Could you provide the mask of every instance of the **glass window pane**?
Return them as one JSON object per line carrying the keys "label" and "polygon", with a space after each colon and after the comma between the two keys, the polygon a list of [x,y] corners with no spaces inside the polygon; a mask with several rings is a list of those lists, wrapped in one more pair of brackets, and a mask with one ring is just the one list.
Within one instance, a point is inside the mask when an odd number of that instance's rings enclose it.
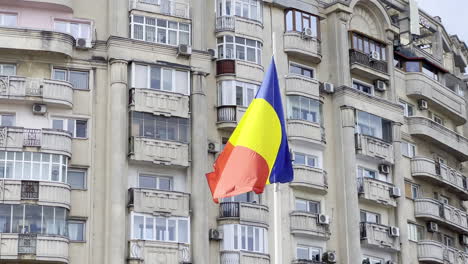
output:
{"label": "glass window pane", "polygon": [[159,188],[157,189],[164,190],[169,190],[167,191],[171,190],[172,185],[171,183],[171,179],[166,177],[159,177]]}
{"label": "glass window pane", "polygon": [[73,171],[68,171],[67,176],[67,182],[71,187],[71,189],[86,189],[85,182],[86,175],[85,171],[81,171],[71,170]]}
{"label": "glass window pane", "polygon": [[13,213],[12,228],[12,232],[15,233],[24,233],[24,226],[23,217],[24,209],[24,205],[13,205]]}
{"label": "glass window pane", "polygon": [[152,217],[146,217],[145,220],[145,239],[152,240],[154,240],[154,218]]}
{"label": "glass window pane", "polygon": [[167,226],[166,219],[164,218],[156,218],[156,240],[165,241],[166,239],[166,232]]}
{"label": "glass window pane", "polygon": [[11,205],[4,204],[0,204],[0,233],[10,233],[11,231]]}
{"label": "glass window pane", "polygon": [[173,89],[172,80],[172,74],[173,70],[167,69],[163,69],[163,90],[170,91],[174,90]]}
{"label": "glass window pane", "polygon": [[168,33],[169,31],[168,38],[168,44],[171,45],[177,45],[177,31],[169,30]]}
{"label": "glass window pane", "polygon": [[42,227],[41,223],[42,219],[41,220],[42,212],[42,208],[41,206],[33,205],[26,205],[25,208],[25,222],[24,229],[26,233],[42,233],[43,228]]}
{"label": "glass window pane", "polygon": [[169,219],[168,222],[168,240],[171,241],[175,241],[176,239],[176,229],[177,221],[172,219]]}
{"label": "glass window pane", "polygon": [[144,218],[143,216],[135,215],[133,218],[133,238],[136,239],[143,239],[143,232],[144,228],[143,226]]}
{"label": "glass window pane", "polygon": [[85,229],[85,223],[80,221],[81,222],[75,221],[70,221],[68,224],[68,229],[69,237],[71,241],[85,241],[84,235]]}
{"label": "glass window pane", "polygon": [[72,84],[74,89],[82,89],[87,90],[88,88],[89,83],[88,80],[88,72],[72,71],[70,71],[70,83]]}
{"label": "glass window pane", "polygon": [[159,90],[161,89],[161,68],[156,66],[152,66],[151,69],[151,88]]}
{"label": "glass window pane", "polygon": [[176,79],[175,77],[176,83],[175,92],[176,92],[187,95],[188,93],[189,95],[189,87],[188,72],[186,71],[176,71]]}
{"label": "glass window pane", "polygon": [[189,231],[188,220],[183,219],[179,219],[178,222],[178,242],[182,243],[186,243],[190,242],[188,240]]}
{"label": "glass window pane", "polygon": [[139,178],[139,187],[141,188],[156,189],[157,187],[157,179],[155,176],[145,175],[140,175]]}
{"label": "glass window pane", "polygon": [[85,120],[76,120],[76,137],[81,138],[86,138],[87,136],[87,121]]}
{"label": "glass window pane", "polygon": [[253,251],[253,243],[254,237],[253,230],[253,226],[248,226],[247,229],[247,250],[252,251]]}
{"label": "glass window pane", "polygon": [[165,29],[158,28],[158,35],[157,42],[160,43],[166,44],[166,38],[167,30]]}
{"label": "glass window pane", "polygon": [[67,75],[65,70],[55,69],[54,68],[53,75],[53,79],[56,80],[66,81],[67,79]]}
{"label": "glass window pane", "polygon": [[133,26],[133,38],[138,40],[142,40],[144,39],[143,32],[144,31],[143,28],[145,26],[141,25],[135,24]]}
{"label": "glass window pane", "polygon": [[148,26],[148,24],[145,29],[145,35],[146,33],[145,39],[146,41],[151,42],[156,42],[156,28],[152,26]]}

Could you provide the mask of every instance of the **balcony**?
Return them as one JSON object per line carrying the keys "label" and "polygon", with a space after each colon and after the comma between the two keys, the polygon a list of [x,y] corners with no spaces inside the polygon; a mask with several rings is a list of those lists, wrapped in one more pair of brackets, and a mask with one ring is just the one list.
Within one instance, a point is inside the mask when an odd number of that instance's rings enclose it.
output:
{"label": "balcony", "polygon": [[370,178],[358,178],[358,190],[359,198],[363,200],[367,200],[368,201],[386,206],[393,207],[397,207],[396,199],[390,195],[391,189],[394,185],[386,182]]}
{"label": "balcony", "polygon": [[15,27],[10,28],[4,27],[0,27],[0,48],[6,49],[25,50],[29,51],[48,52],[61,54],[70,57],[73,55],[73,49],[75,45],[75,39],[70,35],[64,33],[52,31],[31,29]]}
{"label": "balcony", "polygon": [[467,214],[461,210],[449,205],[441,203],[440,201],[428,198],[419,198],[415,200],[415,216],[427,220],[434,221],[451,229],[457,232],[468,233],[468,229]]}
{"label": "balcony", "polygon": [[408,96],[417,99],[424,99],[428,101],[432,107],[448,116],[454,121],[457,126],[463,124],[467,121],[466,110],[466,102],[463,97],[460,96],[437,81],[432,79],[423,73],[413,72],[409,73],[406,73],[406,92]]}
{"label": "balcony", "polygon": [[137,161],[150,162],[154,164],[166,165],[171,166],[189,167],[189,157],[188,159],[189,152],[189,144],[175,141],[169,141],[133,136],[130,140],[130,151],[129,156],[131,160]]}
{"label": "balcony", "polygon": [[392,164],[394,163],[393,145],[380,139],[373,137],[361,134],[355,134],[356,153],[365,156],[372,158],[385,163]]}
{"label": "balcony", "polygon": [[225,105],[227,106],[218,106],[217,109],[217,125],[218,129],[230,131],[233,131],[241,119],[247,109],[246,107],[240,106],[231,106]]}
{"label": "balcony", "polygon": [[298,32],[287,32],[283,34],[284,44],[284,52],[294,56],[301,57],[305,59],[309,60],[313,63],[320,63],[322,59],[321,50],[321,44],[319,39],[315,38],[311,38],[305,39],[307,38],[302,37],[302,33]]}
{"label": "balcony", "polygon": [[331,234],[329,230],[329,225],[318,224],[318,215],[300,211],[294,211],[290,213],[291,233],[294,235],[301,235],[310,236],[314,237],[328,240]]}
{"label": "balcony", "polygon": [[411,172],[413,177],[423,179],[432,182],[437,185],[447,188],[450,192],[455,193],[463,200],[468,200],[468,190],[466,187],[466,180],[465,176],[455,169],[451,168],[444,164],[436,163],[434,160],[422,157],[414,157],[411,161]]}
{"label": "balcony", "polygon": [[229,32],[234,32],[243,35],[251,37],[262,40],[263,38],[263,27],[262,23],[258,21],[235,16],[220,16],[216,18],[215,29],[216,33],[224,32],[228,31]]}
{"label": "balcony", "polygon": [[318,80],[305,77],[300,75],[293,74],[289,74],[285,76],[286,86],[286,95],[300,95],[308,97],[312,97],[316,99],[320,98],[319,88],[319,84]]}
{"label": "balcony", "polygon": [[15,263],[19,261],[32,261],[35,263],[69,263],[69,241],[67,238],[58,236],[38,235],[32,234],[18,234],[2,233],[0,240],[0,260],[3,261]]}
{"label": "balcony", "polygon": [[245,251],[221,251],[220,254],[220,264],[269,264],[270,260],[269,255],[265,254],[249,252]]}
{"label": "balcony", "polygon": [[418,260],[421,262],[435,263],[442,264],[446,263],[455,264],[460,264],[467,263],[468,259],[468,254],[460,250],[454,248],[448,247],[437,241],[428,240],[418,241]]}
{"label": "balcony", "polygon": [[177,1],[169,0],[161,0],[159,4],[155,4],[159,1],[151,0],[130,0],[129,4],[130,10],[134,9],[148,12],[152,13],[156,13],[186,19],[190,19],[190,6],[188,0],[175,0]]}
{"label": "balcony", "polygon": [[131,207],[133,211],[140,213],[144,213],[153,214],[157,212],[162,213],[173,216],[178,216],[187,217],[190,215],[189,211],[189,207],[190,195],[186,193],[171,191],[156,190],[139,188],[130,188],[129,191],[129,207]]}
{"label": "balcony", "polygon": [[269,214],[268,206],[258,204],[243,202],[220,202],[218,221],[229,220],[238,220],[240,224],[247,224],[260,225],[268,228],[269,219],[268,221]]}
{"label": "balcony", "polygon": [[64,208],[70,209],[70,198],[71,194],[70,185],[58,182],[32,181],[28,181],[10,180],[4,179],[0,185],[0,197],[2,197],[2,202],[7,203],[15,203],[21,201],[28,201],[28,203],[36,203],[40,205],[66,207]]}
{"label": "balcony", "polygon": [[13,101],[21,101],[46,104],[51,105],[65,107],[71,109],[73,102],[73,90],[72,85],[68,82],[53,80],[35,78],[31,78],[15,76],[0,76],[0,102],[5,103],[10,103]]}
{"label": "balcony", "polygon": [[351,49],[349,52],[350,63],[351,67],[351,72],[357,75],[364,77],[373,81],[378,80],[389,80],[388,67],[388,62],[379,60],[371,60],[369,55],[356,50]]}
{"label": "balcony", "polygon": [[414,116],[408,118],[408,128],[410,134],[416,136],[420,136],[423,140],[429,144],[436,145],[448,152],[453,154],[461,161],[468,161],[468,139],[457,133],[435,122],[430,119],[423,117],[418,117]]}
{"label": "balcony", "polygon": [[290,185],[291,187],[302,190],[312,192],[316,192],[322,194],[326,194],[328,190],[327,172],[322,169],[309,167],[307,166],[294,164],[293,166],[294,172],[294,178]]}
{"label": "balcony", "polygon": [[390,227],[378,224],[362,222],[360,225],[360,230],[361,244],[367,247],[372,248],[389,251],[400,251],[400,244],[399,237],[391,236],[390,233]]}
{"label": "balcony", "polygon": [[130,90],[130,110],[134,111],[151,113],[155,115],[161,115],[169,117],[174,116],[186,118],[189,118],[189,96],[177,93],[167,92],[158,90],[150,89],[134,88]]}
{"label": "balcony", "polygon": [[320,124],[302,120],[292,119],[288,119],[287,122],[288,139],[292,141],[299,141],[317,144],[320,145],[325,145],[325,138],[324,131]]}
{"label": "balcony", "polygon": [[216,71],[217,77],[228,76],[234,76],[245,79],[258,82],[262,82],[264,71],[263,67],[261,65],[250,62],[240,60],[226,59],[221,59],[216,61]]}
{"label": "balcony", "polygon": [[2,147],[9,151],[22,151],[28,148],[37,148],[38,151],[65,155],[71,157],[71,148],[72,144],[71,140],[71,136],[67,131],[48,129],[28,129],[20,127],[0,127],[0,147]]}
{"label": "balcony", "polygon": [[129,251],[128,264],[135,264],[152,263],[153,260],[164,260],[160,263],[174,264],[185,263],[191,263],[191,250],[190,246],[186,244],[166,242],[155,241],[139,240],[129,240]]}
{"label": "balcony", "polygon": [[64,10],[65,11],[72,12],[73,10],[73,0],[32,0],[30,1],[35,2],[49,4],[48,8],[52,8],[56,9],[58,7]]}

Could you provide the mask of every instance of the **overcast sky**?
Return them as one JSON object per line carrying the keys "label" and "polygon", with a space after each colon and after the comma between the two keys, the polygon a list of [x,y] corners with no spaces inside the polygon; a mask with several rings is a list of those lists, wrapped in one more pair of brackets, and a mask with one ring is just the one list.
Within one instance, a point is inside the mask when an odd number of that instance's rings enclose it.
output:
{"label": "overcast sky", "polygon": [[442,18],[442,23],[450,35],[454,35],[455,34],[468,45],[468,0],[417,0],[419,7],[428,13],[433,16],[438,16]]}

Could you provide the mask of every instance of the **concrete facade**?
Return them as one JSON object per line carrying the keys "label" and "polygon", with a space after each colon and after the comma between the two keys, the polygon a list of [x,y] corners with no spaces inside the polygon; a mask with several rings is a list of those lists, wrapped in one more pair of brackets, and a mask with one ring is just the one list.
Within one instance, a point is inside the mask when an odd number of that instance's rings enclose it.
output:
{"label": "concrete facade", "polygon": [[[417,9],[413,0],[316,0],[298,1],[272,0],[210,0],[199,2],[192,0],[0,0],[0,232],[0,263],[143,264],[210,263],[214,264],[325,263],[361,264],[468,263],[468,188],[466,163],[468,159],[467,82],[468,49],[465,43],[447,33],[440,19]],[[276,61],[296,179],[289,184],[267,187],[262,195],[248,194],[213,203],[205,177],[256,92],[273,55]]]}

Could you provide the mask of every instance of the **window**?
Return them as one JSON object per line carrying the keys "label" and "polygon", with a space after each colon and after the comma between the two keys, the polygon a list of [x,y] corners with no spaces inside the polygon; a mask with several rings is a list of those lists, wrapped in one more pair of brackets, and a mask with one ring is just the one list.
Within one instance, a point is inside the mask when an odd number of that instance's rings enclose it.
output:
{"label": "window", "polygon": [[443,237],[443,244],[448,247],[452,247],[453,249],[454,245],[454,241],[453,237],[449,236],[444,234]]}
{"label": "window", "polygon": [[360,212],[360,221],[362,222],[371,223],[380,224],[380,220],[381,220],[380,214],[370,212],[362,210]]}
{"label": "window", "polygon": [[131,15],[131,38],[134,39],[150,42],[170,45],[175,46],[182,44],[186,45],[190,45],[190,24],[162,19],[158,19],[150,17],[141,16],[135,15]]}
{"label": "window", "polygon": [[448,197],[441,195],[437,195],[439,196],[439,200],[444,204],[446,205],[450,205],[450,199]]}
{"label": "window", "polygon": [[65,208],[25,204],[17,204],[13,205],[9,204],[0,204],[0,232],[5,233],[28,233],[52,235],[68,236],[67,223],[68,212]]}
{"label": "window", "polygon": [[235,59],[240,60],[247,61],[261,65],[262,49],[263,44],[259,41],[241,37],[235,37],[230,35],[226,35],[217,38],[218,56],[219,59]]}
{"label": "window", "polygon": [[361,52],[366,54],[370,54],[372,52],[377,52],[379,55],[381,61],[386,61],[386,46],[385,44],[375,40],[363,35],[359,34],[355,32],[352,32],[352,47],[353,49]]}
{"label": "window", "polygon": [[309,155],[296,152],[294,152],[294,159],[293,163],[299,165],[304,165],[309,167],[318,168],[319,168],[319,161],[317,156]]}
{"label": "window", "polygon": [[8,76],[15,75],[16,75],[16,65],[12,64],[0,64],[0,75]]}
{"label": "window", "polygon": [[407,157],[412,158],[416,155],[416,146],[413,144],[403,141],[401,143],[401,149],[402,155]]}
{"label": "window", "polygon": [[405,64],[406,73],[407,72],[421,72],[421,63],[418,61],[407,61]]}
{"label": "window", "polygon": [[55,30],[61,32],[66,33],[71,35],[76,39],[83,38],[88,40],[91,39],[91,27],[90,23],[77,22],[73,21],[55,20],[54,25]]}
{"label": "window", "polygon": [[383,140],[390,143],[392,139],[391,134],[391,121],[381,118],[375,115],[360,111],[357,111],[357,133],[366,135],[378,138]]}
{"label": "window", "polygon": [[260,195],[253,192],[247,192],[249,193],[245,193],[230,197],[224,198],[223,197],[222,202],[239,202],[256,203],[260,204]]}
{"label": "window", "polygon": [[423,62],[422,65],[422,73],[423,73],[433,79],[437,81],[439,80],[438,75],[438,71],[435,70],[434,67],[433,67],[428,64]]}
{"label": "window", "polygon": [[301,211],[310,213],[315,214],[320,214],[320,202],[312,201],[310,200],[296,199],[295,204],[295,208],[297,211]]}
{"label": "window", "polygon": [[87,138],[87,120],[73,119],[69,119],[56,118],[52,119],[52,128],[55,129],[63,130],[67,131],[72,134],[73,138]]}
{"label": "window", "polygon": [[78,71],[74,70],[60,69],[54,68],[53,71],[53,77],[51,77],[55,80],[67,81],[71,83],[74,89],[87,90],[89,89],[89,72],[87,71]]}
{"label": "window", "polygon": [[133,64],[132,66],[133,72],[133,86],[136,88],[147,88],[172,92],[188,95],[190,88],[190,78],[189,71],[185,70],[180,70],[153,65],[149,65]]}
{"label": "window", "polygon": [[294,119],[307,121],[315,123],[321,123],[321,103],[317,100],[302,96],[298,96],[294,95],[295,96],[288,96],[288,119]]}
{"label": "window", "polygon": [[172,177],[163,176],[159,176],[146,174],[140,174],[139,177],[139,187],[141,188],[154,189],[170,191],[173,190],[173,181]]}
{"label": "window", "polygon": [[314,69],[305,67],[300,65],[291,63],[289,67],[289,72],[292,74],[300,75],[309,78],[314,78],[315,75],[313,74],[315,73]]}
{"label": "window", "polygon": [[414,114],[414,106],[404,101],[400,100],[400,102],[399,102],[402,107],[403,105],[404,111],[404,116],[406,117],[413,116]]}
{"label": "window", "polygon": [[136,136],[155,139],[164,140],[183,142],[188,142],[188,138],[189,128],[188,119],[183,118],[158,116],[147,113],[133,112],[132,117],[132,136]]}
{"label": "window", "polygon": [[368,259],[370,264],[384,264],[384,260],[380,258],[373,257],[364,255],[363,259],[365,260]]}
{"label": "window", "polygon": [[224,16],[231,16],[233,15],[249,19],[258,21],[262,22],[263,8],[262,1],[258,0],[217,0],[217,17]]}
{"label": "window", "polygon": [[222,226],[224,234],[224,238],[221,242],[221,250],[239,250],[262,253],[267,253],[268,247],[268,243],[267,230],[264,228],[247,225],[232,224],[228,224]]}
{"label": "window", "polygon": [[424,227],[413,223],[408,223],[408,238],[410,241],[417,242],[423,239],[424,231]]}
{"label": "window", "polygon": [[0,114],[0,126],[14,126],[15,124],[15,115],[13,114]]}
{"label": "window", "polygon": [[17,26],[17,14],[11,13],[0,13],[0,26],[9,27]]}
{"label": "window", "polygon": [[85,190],[86,188],[86,170],[82,169],[75,169],[70,168],[67,173],[67,182],[71,187],[71,189],[76,190]]}
{"label": "window", "polygon": [[290,31],[303,32],[305,28],[310,28],[312,31],[312,36],[319,39],[319,20],[317,16],[304,12],[297,10],[286,10],[285,19],[286,31]]}
{"label": "window", "polygon": [[296,258],[299,260],[308,260],[321,261],[322,250],[321,248],[313,247],[305,245],[298,245],[296,248]]}
{"label": "window", "polygon": [[80,220],[70,220],[68,223],[68,231],[69,237],[71,241],[80,242],[84,242],[85,240],[85,223],[87,222]]}
{"label": "window", "polygon": [[371,85],[365,84],[361,82],[353,80],[353,88],[362,92],[372,95],[373,93],[374,87]]}
{"label": "window", "polygon": [[408,182],[405,182],[405,192],[406,198],[413,199],[413,200],[418,198],[419,197],[420,189],[419,185]]}
{"label": "window", "polygon": [[188,218],[178,217],[161,217],[150,215],[132,213],[132,238],[137,239],[163,241],[182,243],[189,243],[190,239],[190,227]]}
{"label": "window", "polygon": [[376,171],[361,167],[358,167],[358,178],[369,178],[376,179],[378,174],[377,171]]}
{"label": "window", "polygon": [[243,82],[231,80],[229,81],[224,81],[218,82],[218,103],[220,106],[225,105],[236,105],[241,106],[248,107],[253,99],[254,99],[257,92],[260,86],[254,84]]}
{"label": "window", "polygon": [[444,124],[444,119],[439,116],[435,114],[433,114],[433,121],[438,124],[443,126]]}
{"label": "window", "polygon": [[67,182],[67,167],[68,157],[62,155],[50,154],[35,152],[22,152],[0,151],[0,179],[31,180],[61,182]]}

